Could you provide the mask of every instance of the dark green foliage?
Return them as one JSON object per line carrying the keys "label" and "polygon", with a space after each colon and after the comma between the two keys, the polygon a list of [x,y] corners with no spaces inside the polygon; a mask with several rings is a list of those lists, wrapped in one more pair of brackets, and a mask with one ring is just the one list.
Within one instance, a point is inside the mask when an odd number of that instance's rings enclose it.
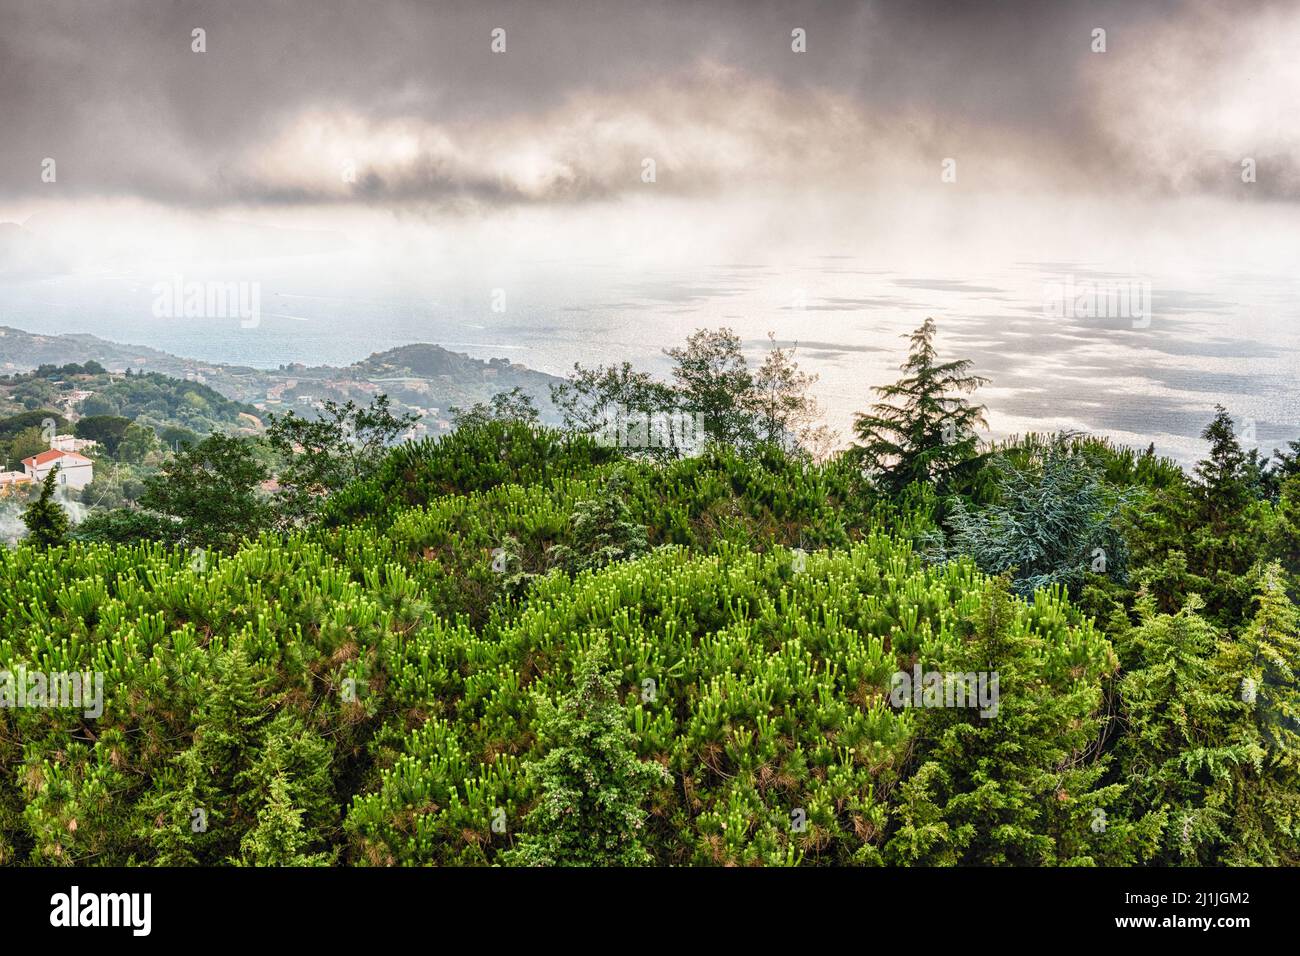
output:
{"label": "dark green foliage", "polygon": [[1245,714],[1240,736],[1251,744],[1253,760],[1234,769],[1235,801],[1233,836],[1225,851],[1228,862],[1244,865],[1300,865],[1300,614],[1284,593],[1282,568],[1276,562],[1261,572],[1255,594],[1257,610],[1249,626],[1239,638],[1223,647],[1221,668],[1230,678],[1239,676],[1238,697]]}
{"label": "dark green foliage", "polygon": [[39,498],[28,506],[22,513],[22,520],[27,529],[27,541],[36,547],[49,548],[63,544],[67,536],[70,523],[67,511],[63,507],[55,498],[59,468],[56,466],[50,470],[43,481]]}
{"label": "dark green foliage", "polygon": [[1239,515],[1252,499],[1251,491],[1252,485],[1248,459],[1235,435],[1233,420],[1222,405],[1216,407],[1216,416],[1203,432],[1201,437],[1210,443],[1209,456],[1198,464],[1195,469],[1202,520],[1218,533],[1222,533],[1229,521]]}
{"label": "dark green foliage", "polygon": [[1143,489],[1127,517],[1126,536],[1130,544],[1137,580],[1147,582],[1160,611],[1175,612],[1194,592],[1204,600],[1207,613],[1220,628],[1237,629],[1248,619],[1256,565],[1272,556],[1284,559],[1284,555],[1271,549],[1278,541],[1279,527],[1273,505],[1257,496],[1261,491],[1252,478],[1249,463],[1234,434],[1231,419],[1221,407],[1202,435],[1210,444],[1208,457],[1197,465],[1192,478]]}
{"label": "dark green foliage", "polygon": [[1280,490],[1280,486],[1288,480],[1300,476],[1300,439],[1288,443],[1288,450],[1275,449],[1271,479],[1276,489]]}
{"label": "dark green foliage", "polygon": [[202,438],[199,434],[186,428],[175,426],[166,426],[156,429],[159,439],[163,446],[169,450],[178,452],[187,446],[191,446],[198,443]]}
{"label": "dark green foliage", "polygon": [[1118,684],[1125,731],[1116,748],[1133,804],[1164,816],[1158,851],[1152,862],[1164,865],[1205,865],[1241,855],[1248,840],[1254,848],[1245,852],[1274,857],[1256,861],[1277,863],[1276,854],[1294,855],[1295,800],[1282,828],[1283,840],[1260,838],[1259,821],[1241,813],[1243,799],[1267,798],[1251,780],[1264,768],[1267,755],[1251,708],[1243,700],[1242,680],[1247,674],[1225,663],[1238,655],[1198,613],[1201,603],[1194,599],[1175,615],[1159,614],[1146,599],[1139,602],[1140,623],[1118,639],[1117,646],[1127,671]]}
{"label": "dark green foliage", "polygon": [[646,529],[632,519],[624,494],[626,486],[623,472],[614,472],[601,485],[595,498],[579,501],[571,518],[572,544],[561,544],[552,549],[552,558],[572,573],[601,568],[613,562],[639,556],[648,550]]}
{"label": "dark green foliage", "polygon": [[132,423],[126,430],[117,446],[116,452],[119,459],[124,463],[137,464],[143,463],[149,455],[158,451],[160,447],[159,441],[153,429]]}
{"label": "dark green foliage", "polygon": [[7,445],[6,456],[12,464],[21,467],[20,463],[23,459],[37,455],[49,449],[49,433],[46,428],[33,425],[18,432]]}
{"label": "dark green foliage", "polygon": [[248,420],[241,420],[240,415],[256,415],[256,409],[228,399],[210,387],[197,382],[179,379],[153,372],[129,373],[125,376],[106,381],[96,387],[94,393],[81,404],[82,413],[90,417],[122,417],[135,421],[147,421],[159,425],[179,426],[202,436],[220,429],[248,425]]}
{"label": "dark green foliage", "polygon": [[271,415],[266,439],[270,446],[283,456],[285,462],[277,474],[276,508],[282,520],[291,525],[311,520],[320,512],[329,496],[373,473],[398,435],[417,419],[413,415],[393,416],[387,395],[380,395],[365,409],[350,401],[342,405],[327,400],[318,419],[305,419],[291,412],[281,416]]}
{"label": "dark green foliage", "polygon": [[1140,861],[1152,837],[1152,820],[1129,821],[1106,812],[1122,793],[1122,785],[1101,785],[1105,762],[1088,759],[1100,729],[1101,679],[1116,669],[1109,647],[1082,641],[1053,646],[1034,625],[1037,616],[1050,612],[1046,603],[1038,599],[1027,616],[1019,616],[1003,582],[993,581],[985,589],[973,618],[963,622],[959,638],[918,661],[920,668],[948,675],[974,674],[997,675],[997,708],[992,715],[971,707],[924,707],[917,722],[915,766],[900,787],[895,824],[884,849],[887,862],[928,865],[1070,865]]}
{"label": "dark green foliage", "polygon": [[146,479],[146,489],[140,502],[143,507],[172,520],[174,525],[170,539],[191,548],[231,550],[244,538],[254,537],[270,523],[271,511],[260,491],[260,484],[268,478],[268,472],[256,458],[248,441],[215,433],[171,458],[158,473]]}
{"label": "dark green foliage", "polygon": [[659,764],[638,759],[635,736],[627,726],[608,661],[606,643],[599,639],[584,652],[573,676],[574,688],[557,704],[542,696],[538,702],[536,730],[547,752],[529,768],[529,777],[539,796],[525,819],[523,836],[518,845],[502,857],[505,864],[536,866],[638,866],[653,860],[639,838],[647,815],[645,805],[651,788],[671,784],[672,776]]}
{"label": "dark green foliage", "polygon": [[479,425],[493,421],[508,421],[519,422],[529,425],[536,425],[539,420],[539,415],[532,398],[516,386],[509,391],[498,393],[487,403],[479,402],[467,410],[456,407],[451,407],[452,423],[456,428]]}
{"label": "dark green foliage", "polygon": [[585,436],[572,436],[514,421],[491,421],[469,425],[441,438],[401,444],[382,461],[374,476],[347,489],[330,502],[331,520],[384,517],[386,509],[425,505],[447,494],[472,494],[508,484],[549,486],[564,478],[589,476],[598,466],[621,460],[619,452]]}
{"label": "dark green foliage", "polygon": [[54,422],[54,427],[61,430],[67,426],[67,419],[58,412],[48,409],[39,409],[16,414],[0,420],[0,442],[10,441],[21,432],[30,428],[43,429],[47,421]]}
{"label": "dark green foliage", "polygon": [[78,541],[126,544],[141,541],[170,541],[176,534],[175,522],[168,518],[149,512],[131,508],[96,509],[75,526],[71,536]]}
{"label": "dark green foliage", "polygon": [[289,711],[274,712],[267,681],[239,647],[217,655],[197,697],[199,710],[194,719],[195,730],[190,747],[176,755],[141,801],[140,810],[145,820],[154,817],[153,826],[146,824],[138,834],[151,846],[161,864],[208,864],[243,862],[259,865],[305,865],[310,859],[299,851],[322,844],[328,829],[338,823],[329,772],[333,748],[327,739],[307,733],[301,720]]}
{"label": "dark green foliage", "polygon": [[1061,439],[1033,458],[1018,465],[1005,458],[994,458],[991,467],[996,475],[997,501],[976,512],[957,499],[946,518],[953,530],[952,551],[972,557],[981,569],[991,574],[1013,572],[1017,592],[1027,595],[1042,587],[1063,584],[1077,597],[1089,573],[1108,575],[1123,583],[1127,571],[1127,545],[1119,529],[1119,516],[1128,499],[1104,483],[1101,468],[1082,450]]}
{"label": "dark green foliage", "polygon": [[132,424],[132,419],[114,415],[88,415],[79,419],[74,427],[74,434],[80,438],[96,441],[107,455],[115,457],[118,452],[118,446],[127,430]]}
{"label": "dark green foliage", "polygon": [[855,448],[866,470],[883,490],[896,493],[914,482],[931,483],[943,490],[973,471],[979,462],[976,426],[985,425],[982,406],[974,406],[961,397],[988,381],[968,373],[972,363],[963,359],[940,364],[933,343],[936,325],[929,317],[910,337],[910,355],[901,368],[905,376],[893,384],[874,388],[880,399],[869,412],[856,415],[854,428],[861,445]]}
{"label": "dark green foliage", "polygon": [[[361,463],[345,416],[316,429],[280,425],[279,461],[317,501],[275,522],[259,489],[267,447],[231,438],[196,440],[150,484],[149,511],[96,511],[54,552],[27,544],[0,552],[0,671],[30,665],[105,674],[103,714],[0,706],[0,863],[242,865],[565,863],[691,865],[1298,863],[1297,592],[1300,581],[1300,478],[1272,481],[1220,426],[1195,482],[1165,460],[1093,438],[1028,436],[999,446],[997,467],[939,456],[895,495],[864,485],[853,455],[818,463],[778,442],[714,442],[698,457],[646,456],[486,413],[445,438],[376,450]],[[601,401],[632,385],[682,408],[684,394],[722,396],[740,378],[726,335],[695,339],[678,386],[628,376],[591,379]],[[945,674],[999,673],[996,715],[971,707],[898,707],[889,694],[894,673],[915,668]],[[929,563],[941,505],[953,515],[961,557]],[[1128,546],[1130,577],[1084,573],[1097,535],[1109,535],[1108,572]],[[979,570],[1021,567],[1016,588]]]}

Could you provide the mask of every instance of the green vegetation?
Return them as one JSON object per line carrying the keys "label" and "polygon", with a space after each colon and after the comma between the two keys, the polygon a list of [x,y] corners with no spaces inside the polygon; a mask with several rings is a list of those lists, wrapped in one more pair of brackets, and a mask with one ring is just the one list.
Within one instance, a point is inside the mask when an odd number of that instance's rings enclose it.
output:
{"label": "green vegetation", "polygon": [[945,491],[960,475],[971,473],[980,463],[976,426],[985,424],[982,407],[974,406],[961,397],[985,383],[985,379],[969,374],[970,363],[967,359],[940,363],[932,341],[937,327],[929,317],[912,335],[910,354],[901,367],[905,377],[892,384],[874,389],[881,400],[855,419],[855,433],[862,444],[858,453],[877,484],[884,490],[896,493],[914,482],[930,483]]}
{"label": "green vegetation", "polygon": [[[139,465],[157,442],[172,450],[214,432],[257,430],[256,409],[229,400],[206,385],[154,373],[111,374],[93,360],[83,364],[43,365],[32,372],[0,377],[0,454],[13,464],[48,448],[52,434],[69,434],[99,442],[98,453],[117,460],[124,440],[128,445],[129,461]],[[126,433],[135,425],[134,440]]]}
{"label": "green vegetation", "polygon": [[[268,439],[214,435],[159,459],[135,506],[97,512],[75,529],[0,551],[0,671],[103,673],[103,714],[72,708],[0,707],[0,863],[53,865],[1216,865],[1300,863],[1300,478],[1286,453],[1269,462],[1242,450],[1225,413],[1208,428],[1209,457],[1190,477],[1170,461],[1083,436],[1031,436],[986,448],[969,433],[980,411],[963,398],[978,381],[963,363],[938,360],[930,322],[915,334],[905,376],[861,422],[859,448],[826,459],[811,453],[805,378],[784,349],[751,374],[729,332],[696,335],[679,351],[671,385],[625,368],[578,371],[556,400],[572,417],[569,433],[539,427],[516,394],[468,410],[451,436],[388,447],[405,423],[383,404],[335,407],[321,420],[275,419]],[[696,456],[612,447],[589,434],[609,405],[705,414],[710,443]],[[130,429],[106,423],[101,433],[127,447]]]}
{"label": "green vegetation", "polygon": [[166,426],[179,426],[200,435],[208,434],[219,428],[247,427],[248,421],[240,421],[240,416],[256,414],[253,408],[231,401],[206,385],[177,379],[155,372],[133,373],[128,369],[126,374],[105,383],[81,403],[81,410],[88,416],[121,416],[159,431]]}
{"label": "green vegetation", "polygon": [[42,482],[39,498],[28,506],[22,513],[22,519],[27,529],[27,539],[34,548],[49,548],[63,543],[66,538],[70,522],[66,510],[54,498],[59,469],[55,467],[50,470]]}

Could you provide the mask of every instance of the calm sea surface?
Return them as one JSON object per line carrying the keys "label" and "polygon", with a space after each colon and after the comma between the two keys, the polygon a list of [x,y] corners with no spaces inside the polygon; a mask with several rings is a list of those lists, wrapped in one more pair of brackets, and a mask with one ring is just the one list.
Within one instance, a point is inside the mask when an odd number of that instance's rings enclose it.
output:
{"label": "calm sea surface", "polygon": [[[1103,433],[1189,461],[1202,453],[1198,433],[1222,402],[1266,451],[1300,435],[1300,287],[1294,277],[1239,273],[1133,276],[1088,263],[1019,262],[980,276],[903,274],[848,257],[821,257],[795,263],[720,263],[676,273],[629,272],[605,263],[542,262],[515,272],[499,287],[489,278],[432,282],[386,281],[348,270],[347,263],[320,255],[267,271],[260,281],[261,322],[246,329],[235,319],[159,319],[152,314],[154,276],[118,275],[0,279],[0,323],[42,333],[87,332],[121,343],[145,345],[197,359],[272,368],[288,362],[343,365],[396,345],[426,341],[482,358],[502,356],[546,372],[562,375],[574,365],[626,361],[661,372],[668,368],[661,350],[680,343],[696,327],[731,326],[758,358],[770,330],[782,344],[797,343],[800,365],[821,375],[816,390],[829,422],[847,438],[852,413],[870,402],[870,386],[890,381],[907,348],[902,336],[930,314],[938,321],[943,356],[969,358],[992,383],[980,391],[994,436],[1033,430],[1072,429]],[[1134,292],[1125,316],[1089,316],[1089,289],[1111,297]]]}

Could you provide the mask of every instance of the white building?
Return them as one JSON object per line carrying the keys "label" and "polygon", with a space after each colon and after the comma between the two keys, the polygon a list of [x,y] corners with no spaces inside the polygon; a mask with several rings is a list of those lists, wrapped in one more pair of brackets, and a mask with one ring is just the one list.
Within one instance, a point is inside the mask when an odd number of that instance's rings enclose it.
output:
{"label": "white building", "polygon": [[56,484],[74,489],[81,489],[93,481],[93,463],[91,459],[77,453],[53,448],[34,456],[23,459],[24,473],[35,482],[42,482],[53,468],[59,468]]}
{"label": "white building", "polygon": [[56,435],[50,441],[50,448],[67,452],[80,452],[96,446],[97,442],[93,440],[78,438],[72,435]]}

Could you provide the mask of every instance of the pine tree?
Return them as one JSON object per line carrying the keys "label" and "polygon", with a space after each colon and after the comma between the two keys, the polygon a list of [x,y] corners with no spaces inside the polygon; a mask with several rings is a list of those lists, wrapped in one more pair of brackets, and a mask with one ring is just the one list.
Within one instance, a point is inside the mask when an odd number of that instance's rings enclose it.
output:
{"label": "pine tree", "polygon": [[1249,616],[1249,605],[1254,581],[1252,571],[1265,545],[1265,533],[1256,520],[1255,510],[1266,507],[1255,500],[1259,491],[1252,457],[1244,452],[1235,434],[1233,420],[1222,406],[1216,406],[1216,416],[1201,435],[1210,445],[1209,455],[1196,466],[1193,487],[1196,511],[1187,551],[1191,569],[1206,578],[1211,584],[1204,595],[1210,613],[1223,627],[1234,627]]}
{"label": "pine tree", "polygon": [[974,618],[962,624],[968,635],[922,669],[950,676],[975,672],[998,677],[995,714],[961,707],[925,707],[917,716],[915,767],[900,786],[891,831],[884,850],[885,861],[898,865],[1043,865],[1134,862],[1150,846],[1156,820],[1115,816],[1100,831],[1094,824],[1121,795],[1122,784],[1104,784],[1105,761],[1089,759],[1099,722],[1100,678],[1116,666],[1111,658],[1073,658],[1048,645],[1032,622],[1018,612],[1005,579],[989,581]]}
{"label": "pine tree", "polygon": [[550,747],[545,756],[528,769],[541,794],[525,821],[526,834],[517,847],[504,855],[507,864],[539,866],[629,866],[650,864],[651,858],[638,837],[646,815],[643,807],[652,787],[671,781],[668,771],[659,765],[637,759],[634,738],[616,694],[615,681],[606,664],[607,647],[603,637],[592,644],[576,666],[573,690],[556,705],[543,696],[538,702],[538,734]]}
{"label": "pine tree", "polygon": [[1278,503],[1275,510],[1276,522],[1270,533],[1270,553],[1278,556],[1287,574],[1300,577],[1300,475],[1294,475],[1282,481]]}
{"label": "pine tree", "polygon": [[278,866],[309,867],[330,865],[335,855],[331,852],[307,853],[303,851],[311,841],[311,835],[305,831],[303,824],[304,811],[294,806],[289,794],[289,784],[285,775],[278,775],[271,781],[268,801],[259,813],[257,825],[244,836],[240,845],[240,856],[232,862],[244,866]]}
{"label": "pine tree", "polygon": [[1300,861],[1300,615],[1285,593],[1280,564],[1274,563],[1263,570],[1256,591],[1257,613],[1238,640],[1227,644],[1215,670],[1224,675],[1230,687],[1236,681],[1238,707],[1243,713],[1240,736],[1251,744],[1252,759],[1234,767],[1235,797],[1234,832],[1226,847],[1227,862],[1243,865],[1297,865]]}
{"label": "pine tree", "polygon": [[1051,584],[1064,584],[1077,598],[1090,571],[1124,581],[1128,555],[1126,542],[1118,527],[1119,514],[1128,499],[1105,484],[1100,468],[1086,454],[1059,438],[1024,466],[1003,458],[996,458],[991,469],[998,477],[998,502],[974,512],[960,499],[954,503],[948,520],[953,529],[952,551],[971,556],[982,571],[992,574],[1015,571],[1016,591],[1024,595]]}
{"label": "pine tree", "polygon": [[556,545],[551,552],[553,560],[575,574],[584,570],[600,568],[614,562],[639,556],[649,550],[646,528],[632,520],[631,513],[624,496],[626,486],[622,472],[614,472],[604,482],[597,497],[579,502],[571,518],[572,545]]}
{"label": "pine tree", "polygon": [[933,342],[936,328],[933,318],[927,318],[921,327],[911,333],[909,357],[900,368],[906,375],[895,383],[873,389],[883,400],[873,405],[870,412],[857,414],[854,429],[861,443],[857,451],[879,485],[888,492],[898,492],[914,481],[932,483],[942,488],[978,461],[976,427],[986,425],[983,406],[974,406],[963,398],[988,380],[968,373],[973,363],[965,359],[940,364]]}
{"label": "pine tree", "polygon": [[1195,473],[1201,496],[1201,518],[1216,529],[1221,529],[1240,514],[1250,501],[1248,471],[1248,460],[1235,434],[1234,423],[1223,405],[1216,405],[1216,417],[1203,431],[1201,437],[1211,444],[1209,456],[1197,464]]}
{"label": "pine tree", "polygon": [[43,480],[41,493],[38,499],[27,507],[22,514],[22,519],[28,530],[27,541],[40,548],[51,548],[65,543],[69,528],[69,515],[59,502],[54,499],[59,468],[56,464]]}
{"label": "pine tree", "polygon": [[1256,593],[1258,610],[1250,625],[1237,643],[1250,671],[1246,678],[1254,682],[1257,715],[1268,743],[1279,760],[1290,765],[1293,771],[1300,772],[1300,615],[1286,595],[1280,563],[1274,562],[1264,569]]}
{"label": "pine tree", "polygon": [[1234,690],[1218,665],[1219,635],[1212,623],[1198,613],[1204,604],[1195,594],[1176,615],[1158,614],[1151,598],[1143,593],[1137,603],[1140,622],[1115,642],[1127,670],[1119,685],[1122,718],[1126,731],[1116,749],[1119,779],[1127,781],[1131,811],[1161,813],[1165,819],[1159,853],[1151,862],[1160,865],[1206,865],[1216,862],[1233,829],[1233,770],[1251,761],[1257,748],[1234,724]]}

